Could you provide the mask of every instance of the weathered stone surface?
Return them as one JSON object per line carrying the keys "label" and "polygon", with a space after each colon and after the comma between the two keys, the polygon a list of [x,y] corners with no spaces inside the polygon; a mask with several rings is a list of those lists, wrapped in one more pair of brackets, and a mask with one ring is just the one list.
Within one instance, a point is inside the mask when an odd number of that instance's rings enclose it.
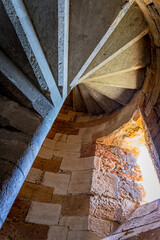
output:
{"label": "weathered stone surface", "polygon": [[118,182],[119,180],[117,176],[116,175],[104,172],[102,172],[94,170],[93,175],[92,182],[92,186],[91,190],[92,192],[100,195],[107,196],[117,199],[118,197]]}
{"label": "weathered stone surface", "polygon": [[61,205],[57,204],[43,203],[36,202],[32,202],[31,206],[27,215],[26,220],[28,222],[39,224],[52,225],[58,224],[60,216],[61,209]]}
{"label": "weathered stone surface", "polygon": [[156,201],[155,201],[145,204],[142,205],[137,208],[130,217],[129,220],[131,219],[142,217],[152,213],[153,212],[157,210],[158,210],[158,207],[160,210],[160,206],[158,206],[159,202],[159,200],[158,200]]}
{"label": "weathered stone surface", "polygon": [[68,137],[67,134],[57,133],[56,132],[54,139],[54,141],[66,142]]}
{"label": "weathered stone surface", "polygon": [[89,193],[91,190],[92,179],[93,171],[91,170],[86,170],[84,171],[73,171],[71,176],[71,180],[69,186],[68,193]]}
{"label": "weathered stone surface", "polygon": [[21,186],[21,184],[24,180],[24,176],[21,170],[9,161],[1,159],[0,160],[0,203],[0,222],[2,225],[2,220],[3,222],[9,212],[13,202],[13,199],[15,199]]}
{"label": "weathered stone surface", "polygon": [[63,216],[60,220],[59,225],[69,227],[70,230],[88,230],[88,216]]}
{"label": "weathered stone surface", "polygon": [[24,182],[24,183],[18,195],[18,197],[24,199],[29,199],[38,202],[43,202],[50,203],[51,201],[54,189],[55,188],[49,187],[38,185],[33,184],[28,182]]}
{"label": "weathered stone surface", "polygon": [[62,163],[60,169],[63,170],[68,170],[72,171],[77,170],[82,170],[93,169],[94,167],[94,157],[82,158],[76,158],[76,155],[75,157],[69,156],[67,156],[63,158]]}
{"label": "weathered stone surface", "polygon": [[1,108],[0,117],[0,125],[3,127],[12,127],[22,132],[26,133],[30,135],[34,135],[33,134],[36,130],[40,124],[42,120],[42,118],[37,114],[27,108],[23,107],[16,103],[5,98],[1,97],[0,98],[0,110]]}
{"label": "weathered stone surface", "polygon": [[49,229],[48,236],[47,240],[67,240],[67,235],[68,231],[67,227],[55,226],[51,226]]}
{"label": "weathered stone surface", "polygon": [[89,216],[88,223],[88,230],[89,230],[96,233],[97,234],[99,234],[105,236],[109,235],[109,234],[112,230],[113,229],[112,226],[113,225],[112,221],[104,220],[99,219],[92,216]]}
{"label": "weathered stone surface", "polygon": [[134,155],[129,153],[127,153],[126,156],[127,165],[128,163],[129,165],[134,167],[137,166],[137,161]]}
{"label": "weathered stone surface", "polygon": [[65,121],[58,119],[56,119],[53,125],[52,130],[56,133],[60,133],[68,135],[78,135],[79,131],[79,129],[74,127],[74,124],[71,122]]}
{"label": "weathered stone surface", "polygon": [[60,204],[62,207],[61,214],[67,216],[84,216],[88,215],[89,211],[89,207],[90,197],[88,196],[83,195],[73,196],[67,196],[57,195],[53,195],[52,203],[53,202],[55,204]]}
{"label": "weathered stone surface", "polygon": [[41,183],[43,180],[44,176],[44,172],[42,170],[35,168],[32,167],[29,172],[26,178],[26,181],[32,183],[41,184]]}
{"label": "weathered stone surface", "polygon": [[13,220],[11,221],[17,222],[24,221],[28,212],[29,208],[31,204],[31,201],[29,200],[19,199],[17,198],[14,203],[9,213],[7,218]]}
{"label": "weathered stone surface", "polygon": [[67,194],[70,177],[70,174],[57,173],[45,172],[44,179],[43,183],[41,183],[45,186],[52,187],[56,190],[54,190],[54,194],[58,194],[65,195]]}
{"label": "weathered stone surface", "polygon": [[68,239],[72,240],[76,240],[74,239],[78,240],[82,240],[86,239],[87,235],[87,231],[69,231],[68,234]]}
{"label": "weathered stone surface", "polygon": [[143,226],[132,229],[131,229],[127,231],[116,233],[116,232],[112,235],[108,237],[104,238],[104,240],[115,240],[119,239],[126,240],[149,240],[153,238],[153,240],[158,240],[160,239],[158,238],[154,238],[155,235],[157,237],[157,233],[159,237],[160,222],[154,222],[156,223],[151,223]]}
{"label": "weathered stone surface", "polygon": [[51,149],[54,149],[56,143],[57,142],[51,139],[47,138],[46,138],[44,142],[43,143],[43,147]]}
{"label": "weathered stone surface", "polygon": [[96,143],[95,142],[91,143],[93,142],[86,144],[84,144],[82,145],[81,150],[81,156],[82,158],[85,157],[95,156],[96,150]]}
{"label": "weathered stone surface", "polygon": [[68,152],[72,151],[74,153],[78,152],[79,153],[81,149],[81,145],[80,144],[72,143],[66,142],[68,143],[62,142],[57,142],[55,145],[55,150],[62,150],[67,153]]}
{"label": "weathered stone surface", "polygon": [[159,212],[158,211],[154,211],[154,212],[148,215],[146,215],[141,217],[141,216],[131,219],[127,221],[117,230],[118,232],[125,231],[131,229],[133,229],[137,227],[143,226],[153,222],[159,222],[160,220]]}
{"label": "weathered stone surface", "polygon": [[33,168],[37,168],[42,170],[44,171],[51,172],[55,172],[55,173],[59,171],[62,159],[62,157],[53,156],[51,159],[48,159],[37,157],[34,162],[32,166]]}
{"label": "weathered stone surface", "polygon": [[121,222],[121,221],[123,217],[123,211],[121,203],[116,199],[108,198],[107,198],[103,196],[96,196],[96,195],[93,197],[91,197],[90,208],[90,214],[95,217],[104,220],[110,220],[114,221]]}
{"label": "weathered stone surface", "polygon": [[6,130],[4,129],[0,129],[0,158],[8,160],[16,164],[21,156],[22,156],[27,148],[29,143],[31,139],[32,138],[23,133],[19,132]]}
{"label": "weathered stone surface", "polygon": [[54,151],[53,149],[49,149],[44,147],[41,147],[40,152],[39,150],[38,157],[39,157],[47,159],[51,159],[53,155]]}
{"label": "weathered stone surface", "polygon": [[42,240],[46,240],[49,227],[44,225],[40,225],[27,223],[21,222],[15,222],[8,220],[7,219],[1,230],[2,232],[3,233],[9,236],[9,239],[17,239],[21,240],[21,239],[25,240],[34,239]]}
{"label": "weathered stone surface", "polygon": [[3,240],[10,240],[8,236],[7,235],[7,234],[0,233],[0,239]]}

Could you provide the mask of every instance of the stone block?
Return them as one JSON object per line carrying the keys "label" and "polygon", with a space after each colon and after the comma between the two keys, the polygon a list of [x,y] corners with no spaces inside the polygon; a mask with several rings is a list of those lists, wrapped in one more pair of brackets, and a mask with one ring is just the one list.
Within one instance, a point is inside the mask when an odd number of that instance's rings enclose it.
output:
{"label": "stone block", "polygon": [[67,141],[67,137],[69,137],[65,134],[59,133],[56,133],[54,139],[54,141],[66,142]]}
{"label": "stone block", "polygon": [[47,148],[43,147],[42,146],[37,156],[43,158],[47,159],[51,159],[53,156],[54,150],[52,149]]}
{"label": "stone block", "polygon": [[52,203],[53,202],[55,204],[60,204],[62,207],[61,214],[64,216],[85,216],[89,214],[89,211],[90,197],[84,195],[72,196],[71,196],[53,195]]}
{"label": "stone block", "polygon": [[69,231],[68,234],[68,239],[71,240],[87,240],[87,231]]}
{"label": "stone block", "polygon": [[79,144],[71,143],[67,142],[69,143],[60,142],[57,142],[55,146],[55,150],[63,150],[65,152],[71,152],[69,151],[74,152],[78,152],[78,154],[81,150],[81,145]]}
{"label": "stone block", "polygon": [[108,220],[103,220],[99,218],[96,218],[92,216],[89,216],[88,221],[88,230],[89,230],[98,234],[102,235],[103,237],[109,235],[111,233],[113,222]]}
{"label": "stone block", "polygon": [[42,170],[35,168],[32,167],[29,172],[26,178],[26,181],[32,183],[41,184],[42,180],[43,182],[44,172]]}
{"label": "stone block", "polygon": [[12,220],[13,221],[17,222],[24,221],[27,215],[29,208],[31,204],[31,201],[30,200],[20,199],[17,198],[12,206],[12,207],[7,217],[7,218]]}
{"label": "stone block", "polygon": [[49,227],[45,225],[41,225],[28,223],[22,222],[15,222],[7,219],[4,224],[1,230],[3,233],[8,235],[9,237],[9,239],[26,240],[33,239],[42,240],[46,240],[47,238],[48,231]]}
{"label": "stone block", "polygon": [[32,202],[31,206],[27,215],[26,220],[28,222],[39,224],[48,225],[54,225],[58,224],[60,216],[61,210],[61,205],[57,204],[45,203],[36,202]]}
{"label": "stone block", "polygon": [[96,154],[96,143],[95,142],[91,142],[87,144],[83,144],[81,148],[81,157],[86,157],[95,156]]}
{"label": "stone block", "polygon": [[115,175],[110,173],[102,172],[94,170],[93,174],[92,185],[91,191],[97,194],[110,197],[117,199],[118,195],[118,182],[119,180],[117,176]]}
{"label": "stone block", "polygon": [[126,157],[127,164],[133,167],[136,167],[137,165],[137,161],[135,156],[129,153],[128,154],[127,152]]}
{"label": "stone block", "polygon": [[24,182],[24,183],[18,195],[19,198],[28,199],[38,202],[43,202],[50,203],[51,201],[54,189],[55,188],[49,187],[38,185],[33,184],[28,182]]}
{"label": "stone block", "polygon": [[0,239],[3,240],[10,240],[8,236],[6,235],[8,234],[4,234],[0,233]]}
{"label": "stone block", "polygon": [[93,169],[94,167],[94,157],[82,158],[77,157],[77,158],[73,156],[74,157],[67,156],[63,158],[62,163],[60,169],[63,170],[67,170],[71,171],[76,170],[82,170]]}
{"label": "stone block", "polygon": [[91,197],[90,202],[90,214],[95,217],[104,220],[111,220],[115,222],[121,222],[123,216],[123,212],[122,205],[117,199],[110,198],[102,196],[94,195],[96,196]]}
{"label": "stone block", "polygon": [[93,171],[91,170],[86,170],[84,171],[73,171],[71,176],[71,180],[69,186],[68,193],[77,194],[80,193],[90,193],[91,189],[92,179]]}
{"label": "stone block", "polygon": [[63,216],[60,220],[59,225],[69,227],[69,230],[88,230],[88,217],[86,216]]}
{"label": "stone block", "polygon": [[92,128],[81,128],[79,131],[79,137],[81,138],[81,142],[84,143],[88,143],[92,141],[92,135],[94,131],[93,132]]}
{"label": "stone block", "polygon": [[53,226],[52,226],[49,228],[47,240],[67,240],[67,237],[68,231],[67,227]]}
{"label": "stone block", "polygon": [[43,183],[41,183],[45,186],[52,187],[54,188],[54,194],[57,194],[66,195],[68,190],[68,187],[70,179],[70,174],[57,173],[45,172],[44,179]]}
{"label": "stone block", "polygon": [[34,162],[32,166],[33,168],[37,168],[42,170],[43,171],[53,172],[55,173],[59,171],[62,159],[64,158],[60,157],[54,156],[50,159],[48,159],[37,157]]}
{"label": "stone block", "polygon": [[50,149],[54,149],[56,142],[57,141],[51,140],[53,139],[46,138],[44,142],[43,143],[43,147],[46,148]]}
{"label": "stone block", "polygon": [[74,157],[74,156],[79,157],[80,157],[80,152],[72,152],[71,150],[67,152],[64,150],[63,151],[63,147],[62,149],[56,149],[54,150],[54,154],[55,156],[64,157],[68,156],[69,158],[69,156]]}

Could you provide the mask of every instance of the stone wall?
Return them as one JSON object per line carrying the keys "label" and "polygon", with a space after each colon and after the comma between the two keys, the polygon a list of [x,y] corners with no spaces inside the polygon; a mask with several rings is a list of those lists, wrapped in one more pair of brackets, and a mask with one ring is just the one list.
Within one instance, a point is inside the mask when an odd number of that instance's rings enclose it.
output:
{"label": "stone wall", "polygon": [[52,127],[39,152],[15,202],[0,233],[6,237],[26,240],[30,239],[67,240],[78,239],[76,240],[87,239],[98,240],[110,234],[134,211],[141,201],[142,194],[142,190],[138,183],[141,179],[141,175],[134,155],[126,149],[96,142],[95,137],[96,133],[102,131],[106,124],[106,120],[111,121],[104,116],[87,116],[81,113],[76,113],[64,107],[61,111]]}
{"label": "stone wall", "polygon": [[119,239],[123,240],[127,239],[128,240],[159,240],[160,238],[160,200],[156,200],[147,204],[145,204],[136,209],[134,212],[128,219],[121,227],[117,229],[113,235],[104,239],[105,240],[115,240]]}

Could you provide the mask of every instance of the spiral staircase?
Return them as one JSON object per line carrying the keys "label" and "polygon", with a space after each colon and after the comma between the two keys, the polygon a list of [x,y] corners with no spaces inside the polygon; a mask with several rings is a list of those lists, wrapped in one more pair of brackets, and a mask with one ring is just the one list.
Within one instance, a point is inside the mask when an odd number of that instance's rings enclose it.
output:
{"label": "spiral staircase", "polygon": [[[0,115],[0,148],[1,170],[0,177],[2,189],[0,205],[2,209],[0,216],[1,226],[11,206],[50,128],[66,98],[70,94],[73,110],[96,115],[102,113],[109,114],[129,103],[135,93],[139,92],[145,80],[146,67],[150,64],[151,48],[149,27],[141,10],[135,1],[117,0],[81,0],[57,0],[0,0],[0,104],[1,108]],[[12,179],[19,179],[18,175],[11,174],[19,170],[23,178],[15,183]],[[145,5],[143,1],[139,0],[140,4]],[[152,0],[147,2],[152,5]],[[11,165],[8,172],[8,164]]]}

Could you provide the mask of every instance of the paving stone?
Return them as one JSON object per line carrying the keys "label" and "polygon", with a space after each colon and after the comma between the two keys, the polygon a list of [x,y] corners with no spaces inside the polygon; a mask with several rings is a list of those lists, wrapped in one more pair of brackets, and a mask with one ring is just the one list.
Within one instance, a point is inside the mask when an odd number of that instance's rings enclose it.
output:
{"label": "paving stone", "polygon": [[68,231],[67,227],[53,226],[52,225],[49,229],[47,240],[67,240],[67,237]]}
{"label": "paving stone", "polygon": [[71,176],[71,180],[69,186],[68,193],[89,193],[91,190],[92,179],[93,171],[91,170],[86,170],[84,171],[73,171]]}
{"label": "paving stone", "polygon": [[66,195],[68,190],[68,187],[70,179],[70,174],[57,173],[45,172],[44,179],[43,183],[41,183],[45,186],[52,187],[54,188],[54,194],[57,194]]}
{"label": "paving stone", "polygon": [[94,159],[96,158],[92,157],[85,158],[81,158],[77,157],[79,158],[67,156],[63,158],[62,163],[60,169],[63,170],[71,170],[69,171],[78,170],[82,170],[93,169],[94,167]]}
{"label": "paving stone", "polygon": [[54,189],[55,188],[49,187],[38,185],[33,184],[28,182],[24,182],[24,183],[18,195],[19,198],[28,199],[38,202],[44,202],[48,203],[51,202],[52,197]]}
{"label": "paving stone", "polygon": [[28,222],[39,224],[48,225],[53,225],[58,224],[60,216],[61,210],[61,205],[57,204],[44,203],[36,202],[32,202],[32,203],[27,216],[26,219],[27,223]]}
{"label": "paving stone", "polygon": [[32,167],[29,172],[26,178],[26,181],[32,183],[41,184],[41,183],[43,180],[44,174],[42,170],[35,168]]}
{"label": "paving stone", "polygon": [[86,216],[63,216],[60,220],[59,225],[69,227],[69,230],[88,230],[88,217]]}

